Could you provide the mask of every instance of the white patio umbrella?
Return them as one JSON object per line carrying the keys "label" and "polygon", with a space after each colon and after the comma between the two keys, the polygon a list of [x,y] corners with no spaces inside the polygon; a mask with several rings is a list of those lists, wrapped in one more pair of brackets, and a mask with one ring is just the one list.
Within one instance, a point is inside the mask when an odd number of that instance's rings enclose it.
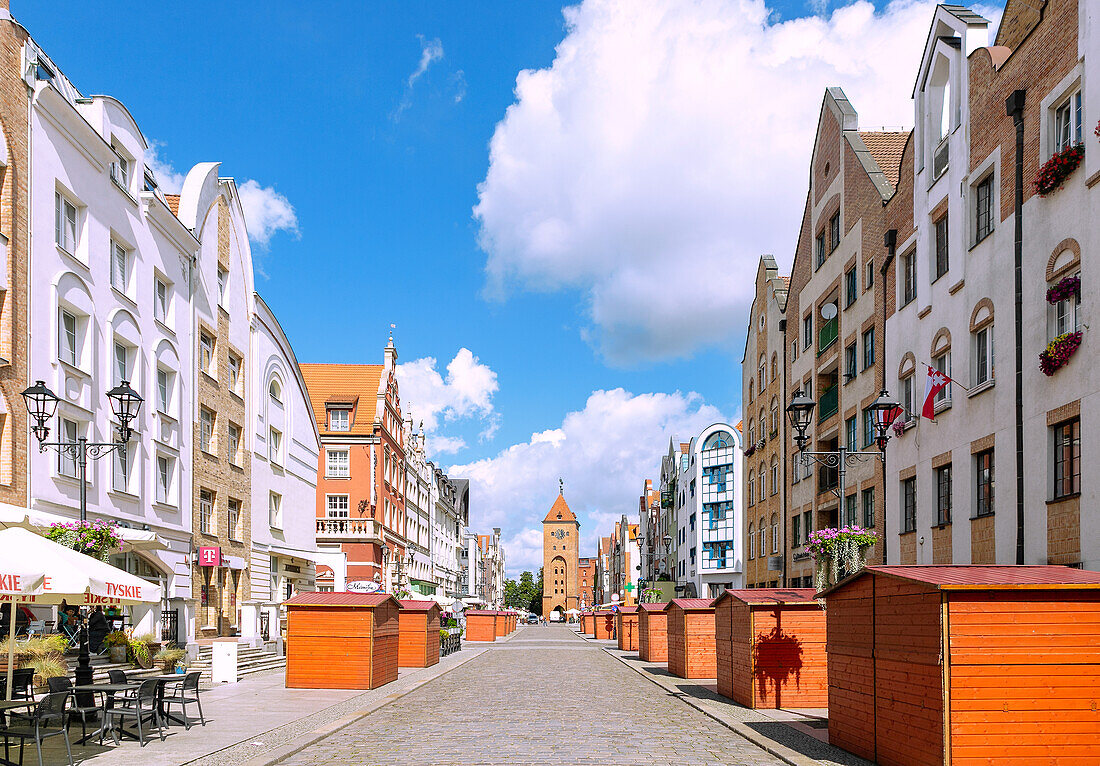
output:
{"label": "white patio umbrella", "polygon": [[[20,527],[42,534],[46,533],[52,524],[73,522],[74,519],[5,503],[0,503],[0,529]],[[122,542],[121,551],[142,551],[165,550],[168,549],[163,540],[151,531],[119,526],[115,529]]]}
{"label": "white patio umbrella", "polygon": [[581,610],[574,608],[567,610],[566,611],[567,614],[581,614]]}
{"label": "white patio umbrella", "polygon": [[7,653],[8,665],[6,698],[11,698],[17,604],[60,604],[64,599],[74,606],[123,605],[160,602],[162,595],[161,588],[115,567],[51,541],[25,528],[14,527],[0,530],[0,603],[9,603],[10,617]]}

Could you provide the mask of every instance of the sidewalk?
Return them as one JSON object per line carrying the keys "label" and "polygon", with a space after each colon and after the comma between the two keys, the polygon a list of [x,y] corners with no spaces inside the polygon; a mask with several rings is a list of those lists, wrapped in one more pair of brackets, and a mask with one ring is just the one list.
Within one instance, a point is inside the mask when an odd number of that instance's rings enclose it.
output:
{"label": "sidewalk", "polygon": [[664,665],[640,661],[636,652],[620,651],[614,642],[589,638],[582,635],[585,639],[601,646],[609,654],[679,699],[793,766],[818,766],[822,764],[841,766],[874,766],[870,762],[828,744],[822,725],[828,725],[820,716],[823,711],[781,710],[760,711],[749,709],[718,694],[715,679],[683,679],[669,673]]}
{"label": "sidewalk", "polygon": [[[201,697],[207,726],[194,725],[188,730],[178,724],[167,728],[165,741],[161,742],[154,731],[148,733],[147,745],[142,749],[137,741],[123,739],[121,745],[115,746],[112,739],[105,739],[102,747],[95,738],[84,746],[73,746],[74,762],[104,766],[131,766],[137,762],[145,766],[251,766],[273,762],[304,743],[337,729],[421,686],[484,652],[491,644],[464,643],[462,650],[443,659],[431,668],[401,669],[398,680],[373,690],[322,690],[285,688],[285,676],[282,670],[249,677],[235,684],[223,684],[202,692]],[[45,763],[66,764],[64,743],[54,738],[48,740],[43,753]],[[75,728],[70,727],[70,740],[74,742],[81,736],[78,721]],[[24,760],[29,764],[36,760],[33,743]],[[197,708],[188,705],[188,714],[197,715]]]}

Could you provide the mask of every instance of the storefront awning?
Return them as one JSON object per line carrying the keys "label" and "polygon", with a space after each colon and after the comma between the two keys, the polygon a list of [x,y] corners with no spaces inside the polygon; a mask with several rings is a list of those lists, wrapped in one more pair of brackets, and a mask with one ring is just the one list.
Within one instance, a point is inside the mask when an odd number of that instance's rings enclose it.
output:
{"label": "storefront awning", "polygon": [[[4,503],[0,503],[0,529],[16,527],[24,528],[39,534],[44,534],[52,524],[72,522],[76,519]],[[150,530],[143,530],[118,526],[118,532],[124,543],[123,551],[143,551],[168,550],[168,546],[164,540]]]}

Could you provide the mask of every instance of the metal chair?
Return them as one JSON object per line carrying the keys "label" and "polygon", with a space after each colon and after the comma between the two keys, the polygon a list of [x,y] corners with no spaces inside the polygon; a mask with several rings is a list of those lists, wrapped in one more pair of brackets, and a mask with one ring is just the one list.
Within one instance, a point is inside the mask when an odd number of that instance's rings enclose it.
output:
{"label": "metal chair", "polygon": [[157,698],[157,689],[159,682],[155,679],[149,679],[142,682],[134,697],[116,699],[114,705],[104,708],[103,731],[113,730],[116,745],[120,743],[120,731],[114,731],[114,725],[117,721],[119,727],[123,726],[127,718],[135,720],[139,741],[143,748],[146,743],[143,726],[146,719],[156,724],[161,741],[165,738],[163,723]]}
{"label": "metal chair", "polygon": [[12,688],[12,700],[25,699],[33,699],[33,677],[35,672],[33,668],[21,668],[13,671]]}
{"label": "metal chair", "polygon": [[13,719],[7,726],[0,723],[0,735],[4,740],[4,759],[9,762],[9,739],[19,739],[20,749],[19,766],[23,765],[25,743],[32,739],[36,745],[39,766],[43,766],[42,742],[50,736],[63,735],[65,742],[69,765],[74,766],[70,744],[67,733],[68,719],[66,704],[70,696],[69,692],[48,693],[40,700],[32,713],[26,718]]}
{"label": "metal chair", "polygon": [[[89,717],[94,721],[99,716],[101,709],[99,705],[81,706],[75,696],[73,703],[68,709],[68,716],[70,720],[79,717],[81,721],[81,741],[87,740],[86,724]],[[68,677],[54,677],[47,679],[47,685],[50,693],[57,693],[62,692],[73,693],[72,683]]]}
{"label": "metal chair", "polygon": [[171,695],[166,694],[163,698],[166,713],[170,711],[171,704],[181,704],[181,714],[186,721],[185,728],[189,729],[191,725],[190,718],[187,714],[186,705],[190,703],[197,704],[200,718],[201,725],[205,726],[205,720],[201,705],[199,689],[199,683],[201,672],[191,672],[186,674],[182,682],[178,684],[175,691]]}
{"label": "metal chair", "polygon": [[[107,672],[111,684],[125,684],[132,683],[125,671],[118,669],[112,669]],[[120,699],[135,697],[136,690],[123,692],[116,692],[113,696]]]}

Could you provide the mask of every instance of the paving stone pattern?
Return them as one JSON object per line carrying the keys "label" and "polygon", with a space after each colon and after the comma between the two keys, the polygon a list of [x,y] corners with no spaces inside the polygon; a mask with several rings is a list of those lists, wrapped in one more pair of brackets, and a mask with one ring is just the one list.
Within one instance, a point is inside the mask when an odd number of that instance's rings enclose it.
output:
{"label": "paving stone pattern", "polygon": [[658,687],[565,627],[531,627],[452,671],[282,762],[288,766],[316,766],[339,763],[402,765],[445,764],[597,764],[604,765],[671,764],[760,766],[784,763]]}

